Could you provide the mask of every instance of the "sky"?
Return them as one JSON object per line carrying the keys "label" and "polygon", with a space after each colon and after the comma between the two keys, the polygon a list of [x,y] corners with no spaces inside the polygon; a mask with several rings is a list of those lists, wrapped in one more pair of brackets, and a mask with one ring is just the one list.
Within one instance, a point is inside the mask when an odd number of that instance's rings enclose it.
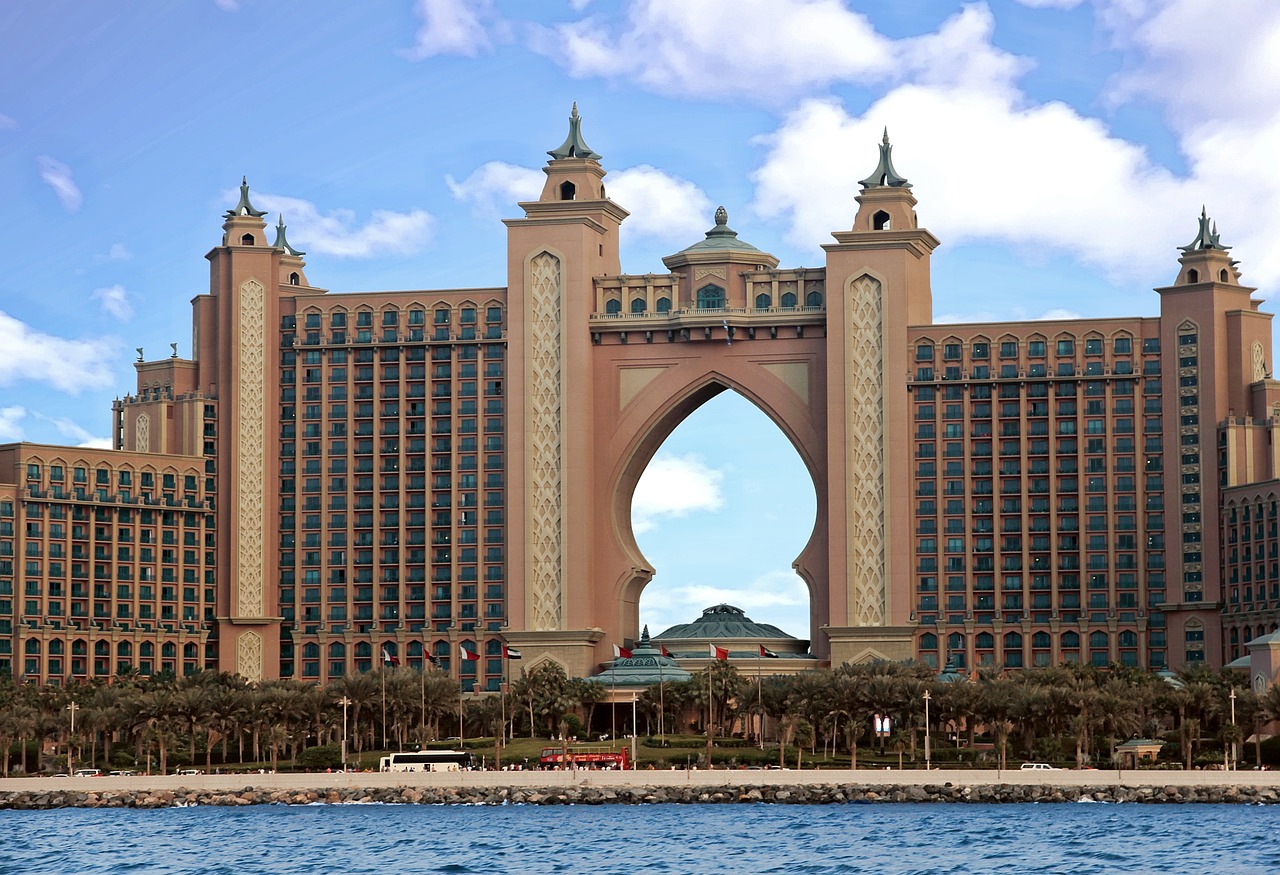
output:
{"label": "sky", "polygon": [[[785,268],[822,264],[821,244],[853,221],[857,181],[873,169],[882,129],[889,128],[896,168],[913,182],[921,223],[943,241],[932,258],[935,322],[1157,314],[1156,287],[1174,280],[1178,246],[1190,242],[1203,204],[1263,299],[1280,281],[1280,152],[1280,5],[1271,0],[894,0],[542,0],[307,0],[172,0],[162,4],[48,0],[0,5],[0,266],[0,440],[109,446],[111,400],[134,387],[135,346],[159,359],[174,341],[190,356],[190,299],[209,287],[205,253],[219,242],[221,217],[247,175],[258,207],[284,217],[313,284],[336,291],[504,285],[506,218],[538,193],[547,151],[563,141],[570,104],[578,102],[586,143],[603,156],[610,196],[632,212],[621,233],[624,272],[663,272],[660,259],[702,238],[720,204],[743,239],[777,256]],[[743,398],[722,395],[694,413],[663,446],[636,491],[633,520],[640,545],[658,573],[641,598],[641,619],[658,631],[723,601],[807,639],[809,595],[789,567],[813,531],[814,486],[787,438]]]}

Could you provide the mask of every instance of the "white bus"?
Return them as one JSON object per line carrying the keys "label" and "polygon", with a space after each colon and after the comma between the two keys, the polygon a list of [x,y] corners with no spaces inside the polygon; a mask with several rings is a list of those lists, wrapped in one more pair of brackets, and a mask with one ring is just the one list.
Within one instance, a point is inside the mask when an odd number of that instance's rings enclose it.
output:
{"label": "white bus", "polygon": [[474,757],[472,753],[450,750],[424,751],[394,753],[380,758],[380,772],[436,772],[469,770],[474,767]]}

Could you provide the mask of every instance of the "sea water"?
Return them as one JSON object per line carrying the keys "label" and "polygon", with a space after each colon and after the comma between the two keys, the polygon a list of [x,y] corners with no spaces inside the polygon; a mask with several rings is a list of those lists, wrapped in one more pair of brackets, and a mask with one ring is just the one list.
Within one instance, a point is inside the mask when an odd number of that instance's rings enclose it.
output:
{"label": "sea water", "polygon": [[0,873],[169,873],[403,875],[414,873],[574,873],[578,875],[793,873],[1143,873],[1280,873],[1280,806],[1208,805],[1068,804],[961,804],[792,805],[500,806],[345,805],[212,807],[149,810],[87,809],[0,813]]}

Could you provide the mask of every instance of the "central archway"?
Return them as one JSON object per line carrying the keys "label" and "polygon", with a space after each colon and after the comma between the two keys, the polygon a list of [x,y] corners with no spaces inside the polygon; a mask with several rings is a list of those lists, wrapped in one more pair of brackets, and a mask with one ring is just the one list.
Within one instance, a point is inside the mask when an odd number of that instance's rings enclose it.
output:
{"label": "central archway", "polygon": [[[600,582],[599,603],[617,612],[605,622],[617,629],[638,628],[640,595],[655,573],[637,543],[632,525],[632,501],[638,481],[660,447],[680,424],[711,399],[730,389],[747,400],[781,431],[799,456],[813,486],[816,509],[825,506],[826,454],[823,430],[825,396],[814,388],[822,383],[816,348],[819,340],[784,342],[787,346],[808,345],[807,355],[797,356],[798,349],[770,356],[734,354],[730,345],[718,351],[714,368],[708,366],[708,357],[692,358],[665,366],[641,368],[615,360],[622,385],[645,382],[621,396],[616,421],[597,424],[615,437],[607,446],[617,453],[605,478],[608,493],[602,506],[609,508],[609,525],[601,528],[613,543],[596,543],[601,555],[612,553],[619,559],[617,576]],[[792,565],[809,590],[809,638],[824,622],[827,599],[826,528],[824,516],[818,511],[807,542]],[[644,374],[625,376],[628,370],[645,370]]]}
{"label": "central archway", "polygon": [[725,602],[741,608],[754,620],[776,626],[798,639],[811,639],[811,600],[807,584],[791,567],[812,535],[817,510],[812,477],[787,437],[751,402],[731,390],[716,395],[684,419],[663,443],[642,474],[632,500],[632,531],[647,563],[656,573],[640,595],[640,623],[655,633],[696,618],[706,607]]}

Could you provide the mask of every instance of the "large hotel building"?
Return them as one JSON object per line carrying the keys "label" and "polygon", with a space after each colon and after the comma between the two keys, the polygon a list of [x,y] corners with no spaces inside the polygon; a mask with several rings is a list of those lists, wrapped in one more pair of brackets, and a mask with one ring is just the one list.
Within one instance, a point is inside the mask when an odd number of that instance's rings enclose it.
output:
{"label": "large hotel building", "polygon": [[137,361],[137,388],[114,404],[114,450],[23,444],[0,446],[0,668],[28,681],[69,683],[127,672],[234,670],[251,679],[286,677],[322,682],[373,667],[385,652],[422,667],[426,652],[473,690],[497,687],[504,641],[584,676],[599,670],[612,645],[638,637],[638,595],[651,575],[630,531],[630,496],[640,472],[670,430],[711,394],[733,388],[763,408],[795,444],[816,482],[819,521],[796,566],[812,591],[812,655],[824,663],[877,657],[1017,668],[1077,661],[1159,668],[1234,661],[1280,617],[1280,383],[1272,379],[1272,327],[1211,223],[1203,214],[1159,294],[1160,316],[960,325],[933,323],[928,259],[938,241],[917,223],[911,186],[893,167],[888,140],[822,267],[789,269],[738,238],[722,210],[705,239],[665,259],[664,272],[621,275],[617,229],[628,213],[605,195],[600,157],[585,145],[575,107],[565,144],[549,153],[544,192],[508,223],[508,287],[337,294],[312,285],[282,223],[270,230],[245,184],[211,252],[209,290],[194,297],[192,356]]}

